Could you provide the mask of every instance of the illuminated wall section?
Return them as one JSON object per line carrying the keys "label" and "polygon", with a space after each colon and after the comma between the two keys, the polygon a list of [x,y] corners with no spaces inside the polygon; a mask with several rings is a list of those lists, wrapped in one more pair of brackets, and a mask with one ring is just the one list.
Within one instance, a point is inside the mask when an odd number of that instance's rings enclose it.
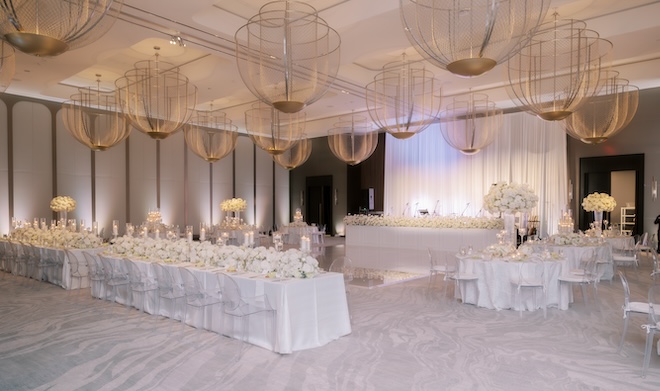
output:
{"label": "illuminated wall section", "polygon": [[[0,185],[0,199],[0,236],[10,231],[10,226],[9,195],[9,188],[3,184],[8,184],[9,171],[8,152],[8,144],[7,121],[0,121]],[[0,118],[7,118],[7,107],[5,103],[0,101]]]}
{"label": "illuminated wall section", "polygon": [[247,202],[247,210],[241,216],[247,224],[255,224],[254,203],[254,151],[256,148],[252,142],[248,137],[238,137],[238,140],[235,152],[236,165],[235,166],[235,197],[244,198]]}

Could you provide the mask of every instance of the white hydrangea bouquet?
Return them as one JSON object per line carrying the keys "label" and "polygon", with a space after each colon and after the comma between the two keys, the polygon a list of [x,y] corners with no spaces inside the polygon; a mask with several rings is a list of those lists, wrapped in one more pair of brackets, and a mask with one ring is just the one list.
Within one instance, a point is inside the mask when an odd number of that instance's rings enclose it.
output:
{"label": "white hydrangea bouquet", "polygon": [[505,213],[514,214],[518,212],[527,212],[536,206],[538,202],[538,198],[527,184],[521,184],[500,182],[492,185],[489,191],[484,197],[483,201],[485,209],[491,213]]}
{"label": "white hydrangea bouquet", "polygon": [[57,212],[61,212],[63,211],[70,212],[76,209],[76,201],[72,198],[68,196],[56,196],[51,200],[50,205],[51,210]]}
{"label": "white hydrangea bouquet", "polygon": [[584,210],[589,212],[594,211],[605,211],[609,212],[613,211],[616,206],[616,202],[614,198],[606,193],[601,193],[595,192],[588,195],[584,198],[582,202],[582,206]]}
{"label": "white hydrangea bouquet", "polygon": [[226,200],[222,201],[220,206],[222,211],[231,212],[239,212],[247,210],[247,203],[245,199],[239,198],[233,198]]}

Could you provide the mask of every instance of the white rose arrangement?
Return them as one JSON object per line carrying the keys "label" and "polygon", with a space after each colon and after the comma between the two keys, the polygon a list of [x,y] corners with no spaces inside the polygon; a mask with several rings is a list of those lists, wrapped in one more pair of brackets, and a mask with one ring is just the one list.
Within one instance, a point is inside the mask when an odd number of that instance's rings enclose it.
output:
{"label": "white rose arrangement", "polygon": [[447,216],[417,217],[408,217],[365,215],[347,215],[343,220],[345,225],[368,226],[407,227],[432,228],[464,228],[487,229],[503,229],[503,223],[501,219],[496,219],[484,217]]}
{"label": "white rose arrangement", "polygon": [[97,248],[103,245],[102,239],[91,233],[87,232],[72,232],[68,230],[44,230],[32,228],[18,228],[12,232],[12,239],[22,242],[51,247],[67,248],[82,249]]}
{"label": "white rose arrangement", "polygon": [[234,198],[222,201],[220,206],[222,211],[237,212],[245,211],[247,208],[247,203],[245,199],[239,198]]}
{"label": "white rose arrangement", "polygon": [[76,209],[76,201],[72,198],[68,196],[56,196],[51,200],[50,205],[51,210],[57,212],[61,212],[63,211],[70,212]]}
{"label": "white rose arrangement", "polygon": [[595,192],[588,195],[584,198],[582,202],[582,206],[584,210],[589,212],[594,211],[605,211],[609,212],[613,211],[616,206],[616,202],[614,198],[606,193],[601,193]]}
{"label": "white rose arrangement", "polygon": [[556,234],[549,237],[548,240],[551,243],[557,245],[563,245],[578,246],[585,245],[588,241],[586,237],[581,233],[563,233],[559,234]]}
{"label": "white rose arrangement", "polygon": [[164,239],[142,238],[135,238],[128,236],[116,238],[111,241],[112,245],[105,252],[112,256],[161,260],[167,262],[188,262],[208,266],[222,266],[231,271],[241,271],[252,272],[280,278],[310,278],[319,273],[320,269],[317,260],[308,254],[296,249],[291,249],[284,252],[279,252],[272,248],[261,247],[253,248],[214,245],[209,242],[189,242],[185,239],[172,241]]}
{"label": "white rose arrangement", "polygon": [[483,201],[485,209],[491,213],[505,213],[514,214],[518,212],[527,212],[536,206],[538,202],[538,198],[527,184],[521,184],[500,182],[492,185],[489,191],[484,197]]}

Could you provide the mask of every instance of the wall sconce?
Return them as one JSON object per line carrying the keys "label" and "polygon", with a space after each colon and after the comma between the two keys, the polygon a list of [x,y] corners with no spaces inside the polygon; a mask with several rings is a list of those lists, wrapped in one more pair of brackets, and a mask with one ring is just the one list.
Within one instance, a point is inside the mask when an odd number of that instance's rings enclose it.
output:
{"label": "wall sconce", "polygon": [[303,206],[304,206],[304,190],[301,190],[300,193],[300,205]]}
{"label": "wall sconce", "polygon": [[568,186],[568,196],[569,202],[572,202],[573,198],[573,186],[572,181],[573,180],[569,179]]}
{"label": "wall sconce", "polygon": [[654,201],[657,199],[658,192],[657,191],[658,184],[656,178],[654,177],[652,177],[651,190],[651,196]]}
{"label": "wall sconce", "polygon": [[336,187],[334,190],[334,204],[335,206],[338,205],[338,192]]}

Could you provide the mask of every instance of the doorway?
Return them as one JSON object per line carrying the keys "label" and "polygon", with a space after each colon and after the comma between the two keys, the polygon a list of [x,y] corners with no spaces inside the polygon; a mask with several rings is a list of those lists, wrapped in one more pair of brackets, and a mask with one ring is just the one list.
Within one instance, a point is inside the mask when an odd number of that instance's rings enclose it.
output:
{"label": "doorway", "polygon": [[306,178],[306,188],[305,213],[306,221],[310,224],[314,223],[320,227],[325,226],[327,234],[334,235],[333,228],[334,228],[333,217],[333,201],[332,192],[333,186],[331,174],[324,176],[315,176]]}
{"label": "doorway", "polygon": [[[587,230],[592,220],[592,216],[581,208],[581,200],[587,195],[594,192],[603,192],[611,195],[618,201],[614,212],[605,214],[604,218],[608,219],[613,224],[620,224],[621,218],[621,208],[630,205],[635,208],[634,213],[637,217],[629,228],[633,235],[644,233],[643,223],[644,205],[643,201],[644,189],[644,155],[640,154],[630,155],[606,156],[580,159],[580,193],[581,197],[578,201],[579,212],[579,230]],[[627,211],[627,215],[631,212]]]}

